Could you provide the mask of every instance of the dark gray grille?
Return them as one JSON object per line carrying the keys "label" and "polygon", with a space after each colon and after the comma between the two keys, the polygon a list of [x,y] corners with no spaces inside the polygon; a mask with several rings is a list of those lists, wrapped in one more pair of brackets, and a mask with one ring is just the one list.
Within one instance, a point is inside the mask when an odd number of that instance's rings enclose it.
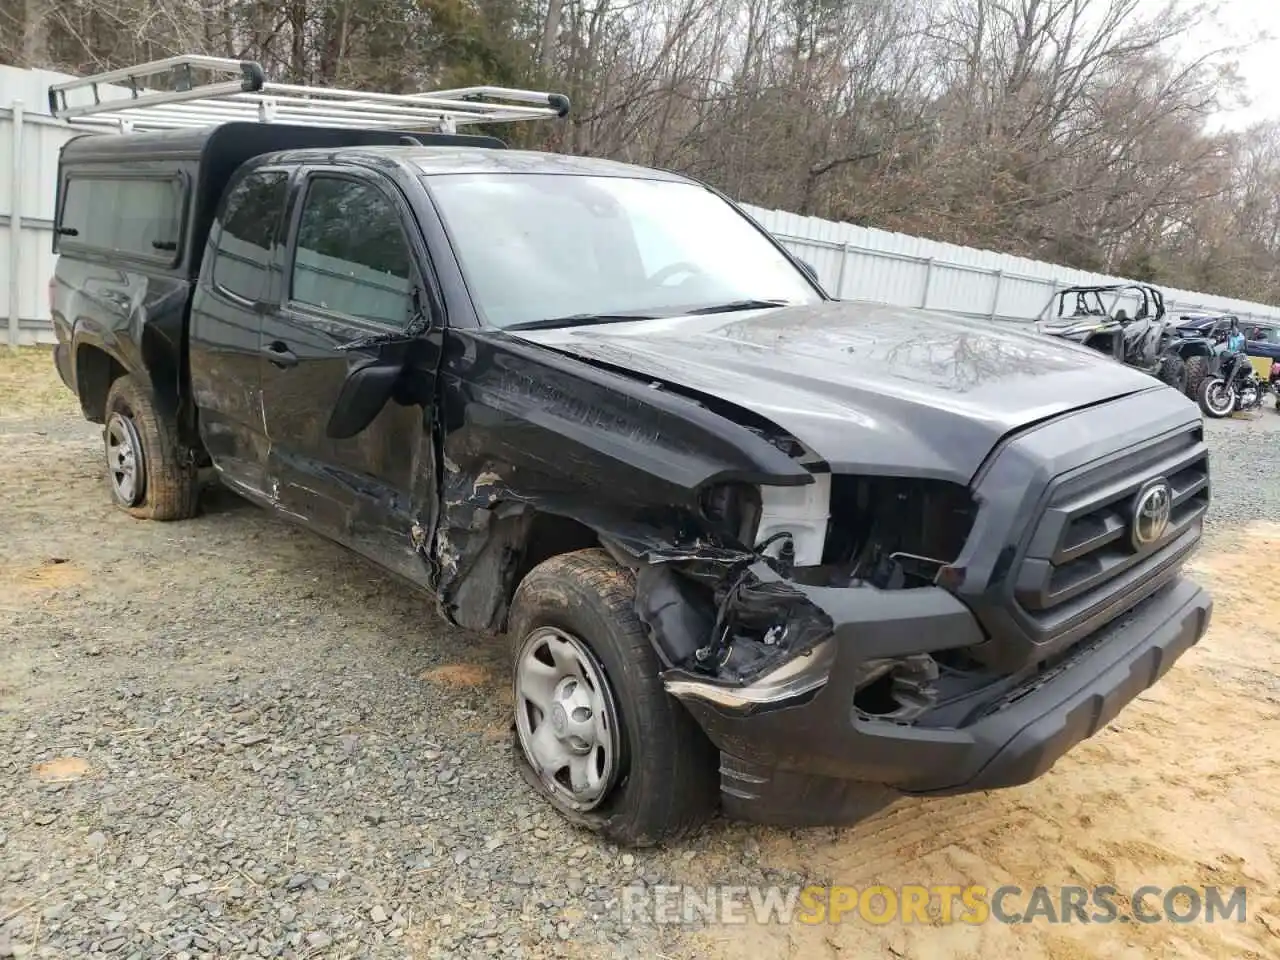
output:
{"label": "dark gray grille", "polygon": [[[1106,607],[1114,607],[1117,613],[1140,601],[1162,582],[1160,574],[1181,561],[1196,544],[1209,501],[1209,463],[1201,428],[1197,426],[1155,440],[1136,451],[1098,466],[1088,466],[1057,479],[1016,576],[1015,599],[1022,612],[1030,619],[1042,641],[1061,635],[1076,623]],[[1166,532],[1158,541],[1141,549],[1134,547],[1130,536],[1134,498],[1145,485],[1160,477],[1168,481],[1173,493],[1172,513]]]}

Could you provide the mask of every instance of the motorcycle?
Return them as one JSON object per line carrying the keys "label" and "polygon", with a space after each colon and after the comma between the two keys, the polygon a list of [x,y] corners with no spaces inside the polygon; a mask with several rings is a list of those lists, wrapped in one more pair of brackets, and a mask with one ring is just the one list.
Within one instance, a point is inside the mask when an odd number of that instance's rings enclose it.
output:
{"label": "motorcycle", "polygon": [[1261,406],[1264,396],[1272,391],[1277,379],[1274,365],[1268,382],[1260,380],[1249,357],[1243,352],[1221,353],[1215,360],[1215,369],[1199,386],[1197,399],[1203,414],[1214,419],[1225,418],[1233,413],[1256,409]]}

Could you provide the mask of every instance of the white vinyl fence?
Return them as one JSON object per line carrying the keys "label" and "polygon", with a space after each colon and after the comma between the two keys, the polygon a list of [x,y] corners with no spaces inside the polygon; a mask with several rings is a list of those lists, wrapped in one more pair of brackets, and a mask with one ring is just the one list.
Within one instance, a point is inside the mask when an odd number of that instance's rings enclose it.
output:
{"label": "white vinyl fence", "polygon": [[[788,213],[748,206],[748,212],[817,271],[828,292],[840,298],[922,308],[993,320],[1030,320],[1036,318],[1056,290],[1072,285],[1124,282],[1116,278],[1037,261]],[[51,247],[58,148],[75,133],[48,114],[46,87],[69,77],[62,74],[0,66],[0,315],[8,319],[0,338],[13,344],[51,341],[46,286],[53,269]],[[1245,321],[1264,319],[1280,322],[1280,307],[1164,287],[1166,307],[1173,314],[1203,310],[1235,313]]]}

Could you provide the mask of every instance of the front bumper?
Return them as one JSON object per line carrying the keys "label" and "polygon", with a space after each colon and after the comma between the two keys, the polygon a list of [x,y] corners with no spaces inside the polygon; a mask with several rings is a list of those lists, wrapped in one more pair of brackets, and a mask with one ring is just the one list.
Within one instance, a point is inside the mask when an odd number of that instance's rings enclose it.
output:
{"label": "front bumper", "polygon": [[954,794],[1020,785],[1043,775],[1062,755],[1109,723],[1127,703],[1156,682],[1206,632],[1213,606],[1208,592],[1180,576],[1083,642],[1054,668],[993,699],[972,723],[951,727],[933,727],[867,718],[854,709],[854,677],[866,659],[973,645],[981,637],[970,610],[939,589],[866,594],[856,590],[839,591],[849,599],[841,611],[826,605],[835,622],[836,655],[826,684],[805,701],[769,708],[730,710],[690,696],[682,699],[722,754],[721,782],[724,811],[735,818],[798,825],[837,824],[866,815],[866,793],[852,786],[872,783],[910,794]]}

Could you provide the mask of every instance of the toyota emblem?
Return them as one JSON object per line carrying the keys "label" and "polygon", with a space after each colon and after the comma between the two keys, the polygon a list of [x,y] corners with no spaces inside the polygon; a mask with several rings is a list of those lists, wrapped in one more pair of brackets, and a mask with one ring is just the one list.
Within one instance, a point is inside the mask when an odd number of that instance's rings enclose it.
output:
{"label": "toyota emblem", "polygon": [[1170,519],[1173,499],[1171,487],[1165,479],[1159,478],[1147,484],[1139,491],[1134,500],[1131,533],[1131,543],[1136,550],[1143,550],[1160,541],[1166,533]]}

